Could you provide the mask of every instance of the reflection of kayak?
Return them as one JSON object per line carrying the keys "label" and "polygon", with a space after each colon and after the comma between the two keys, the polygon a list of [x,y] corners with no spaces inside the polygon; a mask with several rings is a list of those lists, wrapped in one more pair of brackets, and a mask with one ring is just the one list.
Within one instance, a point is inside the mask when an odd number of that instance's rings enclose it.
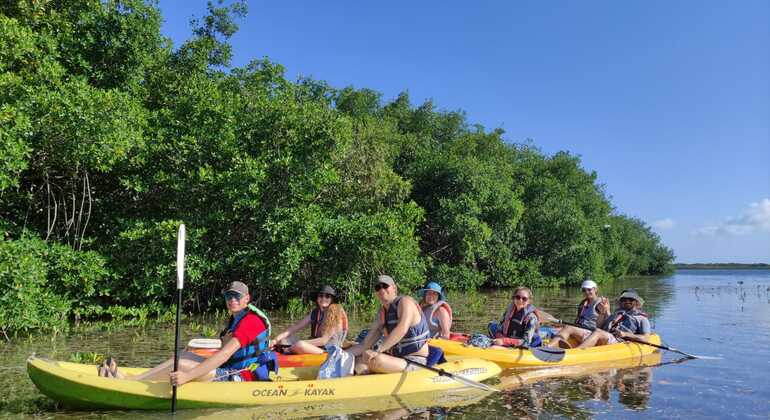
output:
{"label": "reflection of kayak", "polygon": [[593,363],[578,365],[557,366],[547,369],[530,369],[524,370],[510,369],[503,372],[500,377],[500,388],[508,390],[529,384],[552,378],[576,378],[613,370],[614,369],[622,369],[639,368],[649,366],[654,366],[660,364],[662,357],[660,352],[653,353],[619,360],[609,361],[602,361]]}
{"label": "reflection of kayak", "polygon": [[[333,401],[406,395],[415,393],[446,390],[465,387],[461,383],[426,369],[419,369],[408,373],[363,375],[316,381],[318,367],[281,368],[280,375],[271,382],[192,382],[178,388],[178,407],[183,408],[289,404],[303,403],[308,404]],[[41,392],[66,406],[84,408],[145,409],[167,409],[170,405],[171,387],[167,381],[137,381],[98,377],[95,366],[46,360],[32,356],[27,360],[28,375]],[[435,366],[454,374],[458,374],[475,381],[481,381],[500,374],[500,368],[493,363],[478,359],[459,359]],[[123,373],[133,375],[143,372],[144,368],[124,368]]]}
{"label": "reflection of kayak", "polygon": [[[344,400],[273,405],[268,406],[197,410],[187,410],[178,412],[175,416],[176,420],[199,419],[197,420],[231,418],[258,419],[317,418],[328,416],[335,418],[342,418],[346,415],[377,412],[376,418],[388,418],[399,419],[408,416],[414,416],[422,410],[428,408],[454,408],[470,405],[478,402],[490,394],[485,391],[473,388],[423,392],[404,395],[363,398]],[[132,412],[136,416],[136,410]]]}
{"label": "reflection of kayak", "polygon": [[[651,346],[644,345],[630,342],[626,342],[584,349],[566,349],[564,358],[558,362],[545,362],[535,358],[529,350],[510,348],[503,349],[483,348],[468,346],[461,342],[454,340],[432,339],[429,344],[442,348],[447,355],[454,355],[468,357],[475,357],[494,362],[504,368],[539,368],[557,366],[581,365],[632,358],[654,353],[657,349]],[[660,344],[660,338],[656,333],[649,337],[648,341],[653,344]]]}

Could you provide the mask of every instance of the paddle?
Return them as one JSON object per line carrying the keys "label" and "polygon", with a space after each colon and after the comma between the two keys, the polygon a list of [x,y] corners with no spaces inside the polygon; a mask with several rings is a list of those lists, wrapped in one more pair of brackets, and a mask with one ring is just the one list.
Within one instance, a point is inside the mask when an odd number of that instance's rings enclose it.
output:
{"label": "paddle", "polygon": [[400,356],[393,356],[400,358],[404,360],[409,364],[413,364],[420,367],[430,370],[437,373],[441,376],[445,376],[449,378],[464,384],[468,386],[491,392],[495,392],[499,391],[499,390],[482,383],[471,380],[460,375],[453,374],[442,369],[435,368]]}
{"label": "paddle", "polygon": [[[691,359],[718,360],[722,359],[722,357],[707,356],[690,354],[669,346],[655,344],[633,337],[624,337],[618,339],[623,340],[630,341],[657,348],[674,352],[685,356]],[[541,311],[541,315],[546,320],[553,323],[572,326],[581,329],[588,331],[592,331],[596,330],[605,331],[599,328],[590,328],[558,319],[545,312]]]}
{"label": "paddle", "polygon": [[[180,334],[179,329],[182,293],[183,288],[184,276],[185,241],[185,225],[181,224],[178,231],[177,252],[177,290],[176,309],[175,332],[174,357],[174,365],[173,370],[174,372],[178,371],[179,355],[179,342]],[[177,398],[177,386],[172,384],[172,393],[171,412],[175,414]]]}
{"label": "paddle", "polygon": [[721,357],[699,355],[690,354],[669,346],[659,345],[652,343],[633,337],[624,337],[621,339],[634,342],[674,352],[685,356],[691,359],[717,360],[724,359]]}
{"label": "paddle", "polygon": [[529,350],[534,357],[541,361],[554,363],[559,362],[564,359],[566,354],[564,349],[559,348],[539,347],[518,346],[517,348],[520,348],[525,350]]}

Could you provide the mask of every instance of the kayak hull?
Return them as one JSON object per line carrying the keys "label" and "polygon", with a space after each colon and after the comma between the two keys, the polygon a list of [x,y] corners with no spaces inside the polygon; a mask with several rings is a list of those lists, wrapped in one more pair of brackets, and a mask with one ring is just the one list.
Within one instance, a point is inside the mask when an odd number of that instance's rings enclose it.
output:
{"label": "kayak hull", "polygon": [[[465,385],[426,369],[420,369],[407,373],[363,375],[323,380],[316,380],[318,367],[281,368],[280,376],[273,377],[273,382],[191,382],[177,388],[177,408],[233,407],[243,406],[330,402],[335,401],[394,396],[461,388]],[[68,407],[79,408],[165,410],[170,407],[171,387],[167,381],[137,381],[98,377],[95,366],[41,359],[33,356],[27,360],[27,371],[32,381],[42,393]],[[437,366],[451,373],[456,373],[474,381],[482,381],[498,375],[502,369],[489,361],[465,358],[448,362]],[[141,368],[120,368],[124,374],[134,375],[146,370]]]}
{"label": "kayak hull", "polygon": [[[583,349],[566,349],[564,358],[558,362],[547,362],[537,359],[529,350],[510,348],[503,349],[483,348],[468,346],[461,342],[453,340],[431,339],[428,344],[441,348],[448,355],[478,358],[494,362],[502,368],[528,369],[561,366],[570,366],[581,365],[635,358],[651,354],[657,351],[656,347],[630,342],[626,342]],[[656,334],[651,334],[648,341],[653,344],[660,344],[660,337]]]}

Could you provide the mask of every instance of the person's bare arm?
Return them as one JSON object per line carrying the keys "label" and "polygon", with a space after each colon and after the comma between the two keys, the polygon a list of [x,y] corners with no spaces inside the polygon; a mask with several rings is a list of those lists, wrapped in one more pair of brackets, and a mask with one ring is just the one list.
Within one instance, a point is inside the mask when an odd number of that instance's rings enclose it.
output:
{"label": "person's bare arm", "polygon": [[172,384],[176,383],[176,385],[180,386],[190,381],[194,380],[219,367],[227,361],[240,347],[240,341],[236,338],[232,338],[223,346],[221,350],[199,364],[194,368],[186,372],[182,371],[172,372],[170,374]]}
{"label": "person's bare arm", "polygon": [[362,343],[355,344],[346,350],[355,356],[359,356],[372,347],[380,337],[382,334],[382,326],[379,322],[379,318],[375,318],[372,322],[369,327],[369,331],[367,335],[364,339]]}
{"label": "person's bare arm", "polygon": [[339,320],[334,328],[329,329],[325,332],[319,337],[304,341],[315,346],[320,347],[324,347],[331,339],[333,335],[340,333],[343,329],[343,325],[342,320]]}
{"label": "person's bare arm", "polygon": [[650,322],[645,319],[642,324],[642,334],[637,334],[631,333],[618,330],[616,332],[616,336],[623,338],[634,338],[640,340],[646,341],[650,338],[651,331]]}
{"label": "person's bare arm", "polygon": [[438,319],[440,328],[439,337],[445,339],[449,339],[450,335],[451,325],[452,321],[446,308],[445,307],[441,307],[436,311],[436,315]]}
{"label": "person's bare arm", "polygon": [[609,300],[605,297],[600,297],[601,301],[596,307],[598,315],[596,325],[599,326],[604,325],[607,318],[611,315],[610,311],[611,311]]}
{"label": "person's bare arm", "polygon": [[272,340],[270,342],[270,347],[272,347],[277,343],[284,339],[309,325],[311,321],[310,315],[308,315],[302,319],[289,327],[288,329],[278,335]]}

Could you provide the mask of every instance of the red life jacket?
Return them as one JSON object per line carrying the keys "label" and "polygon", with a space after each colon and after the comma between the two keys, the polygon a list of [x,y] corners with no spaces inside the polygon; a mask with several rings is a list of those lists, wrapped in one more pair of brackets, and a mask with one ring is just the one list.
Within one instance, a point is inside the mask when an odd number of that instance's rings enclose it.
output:
{"label": "red life jacket", "polygon": [[[511,302],[508,307],[501,321],[501,332],[504,337],[513,338],[523,338],[524,336],[527,320],[532,313],[536,317],[539,325],[541,317],[539,310],[533,304],[529,304],[522,310],[516,312],[515,307]],[[537,334],[538,327],[535,332]]]}

